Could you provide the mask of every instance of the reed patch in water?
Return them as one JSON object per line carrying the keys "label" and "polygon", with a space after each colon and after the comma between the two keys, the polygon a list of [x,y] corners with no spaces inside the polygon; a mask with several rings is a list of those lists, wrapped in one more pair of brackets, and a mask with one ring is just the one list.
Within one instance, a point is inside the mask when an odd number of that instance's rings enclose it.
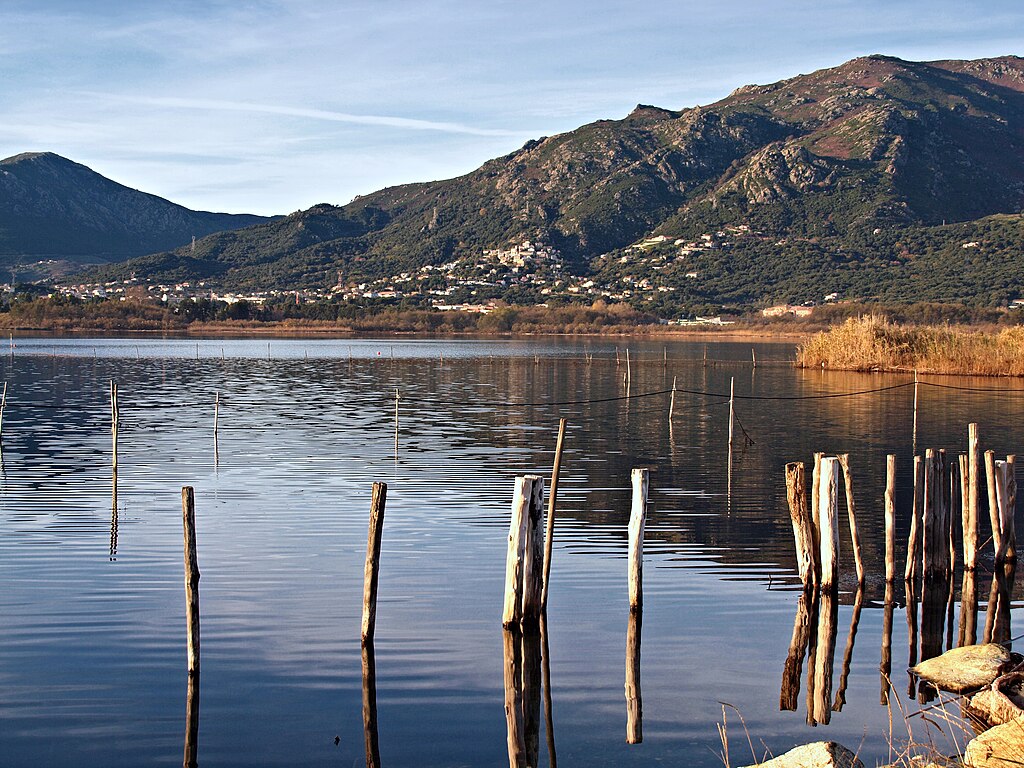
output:
{"label": "reed patch in water", "polygon": [[816,334],[797,349],[797,366],[806,368],[817,367],[840,370],[873,371],[915,370],[924,373],[1000,376],[1024,376],[1024,328],[1014,327],[995,332],[974,331],[944,326],[902,326],[875,315],[849,319],[841,324]]}

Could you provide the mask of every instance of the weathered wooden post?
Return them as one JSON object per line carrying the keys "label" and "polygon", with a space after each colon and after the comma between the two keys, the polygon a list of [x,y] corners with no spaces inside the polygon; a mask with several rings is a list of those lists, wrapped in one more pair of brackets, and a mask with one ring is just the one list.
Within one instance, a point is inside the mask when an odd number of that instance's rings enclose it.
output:
{"label": "weathered wooden post", "polygon": [[565,430],[567,422],[565,418],[560,418],[551,478],[544,542],[543,575],[543,582],[541,598],[541,612],[545,614],[548,598],[550,570],[552,557],[554,524],[557,491]]}
{"label": "weathered wooden post", "polygon": [[631,514],[628,529],[628,577],[630,610],[635,611],[642,609],[642,577],[643,543],[649,482],[649,470],[645,468],[634,468],[631,473],[632,489],[632,501]]}
{"label": "weathered wooden post", "polygon": [[977,601],[976,570],[964,570],[961,591],[961,602],[958,641],[958,647],[977,644]]}
{"label": "weathered wooden post", "polygon": [[395,394],[395,445],[396,457],[399,447],[399,416],[400,394],[400,390],[396,387]]}
{"label": "weathered wooden post", "polygon": [[821,576],[820,584],[823,591],[833,591],[838,588],[839,574],[838,560],[839,556],[838,491],[840,479],[840,461],[834,457],[822,457],[821,462],[818,498]]}
{"label": "weathered wooden post", "polygon": [[968,570],[976,569],[978,526],[979,517],[978,510],[979,503],[978,494],[979,450],[978,423],[969,423],[967,466],[967,472],[963,473],[967,479],[967,513],[963,520],[964,552],[964,567]]}
{"label": "weathered wooden post", "polygon": [[642,700],[640,680],[641,631],[642,619],[642,609],[630,610],[627,631],[626,664],[625,695],[627,706],[627,729],[626,740],[627,744],[637,744],[642,743]]}
{"label": "weathered wooden post", "polygon": [[188,670],[190,675],[198,675],[200,671],[200,629],[199,590],[200,572],[198,567],[194,499],[194,488],[185,485],[182,489],[182,501],[184,536],[184,561],[186,608]]}
{"label": "weathered wooden post", "polygon": [[213,428],[215,439],[218,434],[219,426],[219,391],[215,392],[214,415],[214,423]]}
{"label": "weathered wooden post", "polygon": [[631,383],[631,369],[630,354],[628,346],[625,351],[626,355],[626,374],[627,384]]}
{"label": "weathered wooden post", "polygon": [[863,585],[865,578],[865,571],[862,558],[860,542],[856,519],[856,514],[853,493],[853,487],[852,474],[850,470],[848,454],[842,454],[837,456],[843,472],[845,487],[846,501],[852,546],[854,551],[855,562],[858,584]]}
{"label": "weathered wooden post", "polygon": [[[1001,534],[999,547],[996,553],[995,562],[999,564],[1009,560],[1015,561],[1015,538],[1013,517],[1015,505],[1016,484],[1014,474],[1015,456],[1007,456],[1007,461],[994,461],[994,475],[999,524]],[[1011,549],[1013,554],[1011,559]]]}
{"label": "weathered wooden post", "polygon": [[924,465],[921,456],[914,455],[914,483],[912,515],[908,541],[905,570],[905,581],[910,582],[916,579],[921,550],[921,533],[924,503]]}
{"label": "weathered wooden post", "polygon": [[[540,583],[543,566],[540,561],[534,567],[527,564],[534,550],[530,532],[533,527],[532,518],[539,520],[542,516],[543,478],[533,475],[516,477],[512,504],[507,556],[504,606],[502,619],[503,625],[507,628],[527,618],[524,608],[528,593],[533,594],[534,584],[527,585],[528,576]],[[536,587],[536,619],[539,615],[540,599],[542,583]]]}
{"label": "weathered wooden post", "polygon": [[918,376],[918,372],[915,368],[914,373],[914,391],[913,414],[912,441],[912,450],[915,455],[917,454],[917,435],[918,413],[918,389],[919,383]]}
{"label": "weathered wooden post", "polygon": [[728,429],[728,451],[727,474],[727,494],[731,503],[731,482],[733,463],[734,422],[734,377],[730,377],[730,384],[729,416]]}
{"label": "weathered wooden post", "polygon": [[804,466],[803,462],[791,462],[786,465],[785,470],[788,505],[793,529],[798,570],[804,587],[812,586],[815,581],[817,555],[814,544],[814,524],[808,507]]}
{"label": "weathered wooden post", "polygon": [[[671,425],[674,412],[674,407],[677,389],[677,377],[674,375],[670,399],[669,411],[668,418]],[[0,418],[0,423],[2,423],[2,418]],[[2,416],[1,412],[0,416]],[[6,390],[6,383],[5,388]]]}
{"label": "weathered wooden post", "polygon": [[756,368],[757,365],[755,349],[753,347],[751,350],[752,364],[752,368]]}
{"label": "weathered wooden post", "polygon": [[361,630],[361,636],[364,643],[373,639],[375,627],[379,566],[387,489],[387,483],[375,482],[372,487],[366,558],[364,569],[364,589]]}
{"label": "weathered wooden post", "polygon": [[3,419],[6,405],[8,382],[5,380],[3,387],[2,397],[0,397],[0,450],[2,450],[2,437]]}
{"label": "weathered wooden post", "polygon": [[996,554],[1002,549],[1002,537],[1001,522],[997,497],[995,469],[995,451],[989,450],[984,452],[984,459],[986,471],[988,497],[989,505],[989,514],[992,533],[993,548]]}
{"label": "weathered wooden post", "polygon": [[933,579],[942,572],[940,552],[947,546],[941,534],[941,516],[942,490],[940,481],[941,473],[941,460],[934,449],[926,449],[924,467],[923,545],[923,574],[925,579]]}
{"label": "weathered wooden post", "polygon": [[892,454],[888,454],[886,461],[886,487],[884,497],[885,535],[885,578],[887,583],[891,583],[895,577],[895,495],[896,457]]}

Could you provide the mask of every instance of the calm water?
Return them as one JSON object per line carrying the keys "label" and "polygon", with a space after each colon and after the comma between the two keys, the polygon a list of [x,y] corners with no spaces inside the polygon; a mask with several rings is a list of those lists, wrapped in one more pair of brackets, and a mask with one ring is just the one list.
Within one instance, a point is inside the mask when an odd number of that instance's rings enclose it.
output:
{"label": "calm water", "polygon": [[[547,627],[552,727],[540,730],[540,764],[548,764],[547,741],[565,766],[722,765],[717,729],[724,701],[738,709],[758,752],[827,737],[859,749],[869,764],[886,757],[889,710],[879,704],[883,607],[881,503],[886,452],[899,455],[899,536],[905,541],[913,441],[912,387],[846,397],[793,400],[740,400],[731,485],[727,473],[727,394],[733,377],[737,397],[806,397],[880,389],[908,378],[798,371],[780,363],[793,355],[788,344],[757,344],[758,367],[752,370],[749,343],[710,343],[705,367],[703,343],[629,342],[632,396],[680,387],[670,429],[666,394],[624,400],[625,342],[592,341],[69,340],[20,339],[0,361],[8,388],[0,493],[0,760],[10,766],[129,766],[181,763],[186,729],[186,665],[180,487],[195,486],[201,581],[202,650],[197,758],[205,766],[365,765],[360,616],[370,485],[389,483],[374,657],[379,759],[384,766],[490,766],[508,764],[501,613],[509,507],[515,474],[549,474],[559,416],[567,417]],[[799,603],[782,468],[787,461],[809,460],[814,450],[850,453],[869,577],[852,653],[846,646],[853,608],[853,564],[845,538],[832,697],[837,696],[844,653],[851,653],[844,707],[816,730],[806,725],[806,662],[797,711],[779,711],[780,685]],[[968,421],[979,421],[983,449],[1018,451],[1024,393],[969,391],[921,387],[917,446],[962,449]],[[651,502],[646,531],[641,666],[643,743],[627,746],[624,686],[627,629],[626,550],[630,469],[651,467]],[[895,693],[907,708],[908,631],[900,583],[892,643]],[[112,498],[108,380],[119,384],[121,416],[116,512]],[[729,710],[732,765],[751,763],[744,728]],[[958,387],[1024,389],[1022,382],[935,378]],[[981,634],[990,577],[988,567],[979,576]],[[219,440],[213,441],[213,401],[220,392]],[[396,448],[395,388],[401,392]]]}

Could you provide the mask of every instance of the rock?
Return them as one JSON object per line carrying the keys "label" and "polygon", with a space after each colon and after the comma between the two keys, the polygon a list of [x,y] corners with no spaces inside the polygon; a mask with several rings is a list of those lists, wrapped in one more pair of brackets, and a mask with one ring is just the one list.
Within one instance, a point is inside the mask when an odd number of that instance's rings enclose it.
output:
{"label": "rock", "polygon": [[1024,711],[1001,692],[991,689],[985,689],[974,695],[964,706],[964,712],[970,719],[972,725],[976,724],[983,730],[1017,720],[1024,717]]}
{"label": "rock", "polygon": [[[828,742],[820,741],[798,747],[780,756],[766,762],[755,764],[760,768],[864,768],[862,761],[857,758],[855,754],[845,747],[835,742]],[[750,766],[746,768],[755,768],[755,766]]]}
{"label": "rock", "polygon": [[1011,662],[1011,654],[1003,646],[996,644],[986,644],[960,647],[950,650],[940,656],[924,661],[914,667],[910,671],[941,689],[957,693],[962,693],[990,685],[1006,668]]}
{"label": "rock", "polygon": [[1024,725],[1019,721],[1014,721],[992,728],[969,742],[965,751],[964,764],[970,768],[1019,768],[1024,762]]}

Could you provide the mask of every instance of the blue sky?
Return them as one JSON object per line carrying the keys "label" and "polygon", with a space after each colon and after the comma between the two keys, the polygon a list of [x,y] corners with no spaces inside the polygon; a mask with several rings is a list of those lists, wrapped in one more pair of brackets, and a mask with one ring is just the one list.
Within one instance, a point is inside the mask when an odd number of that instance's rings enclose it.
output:
{"label": "blue sky", "polygon": [[328,1],[266,0],[132,2],[107,0],[0,0],[0,158],[26,151],[54,151],[116,180],[199,210],[285,214],[321,202],[340,204],[384,186],[456,176],[521,146],[528,139],[569,130],[596,119],[623,117],[639,102],[676,109],[717,100],[742,84],[770,82],[875,52],[919,60],[1024,54],[1024,3],[876,0],[670,2],[402,0]]}

